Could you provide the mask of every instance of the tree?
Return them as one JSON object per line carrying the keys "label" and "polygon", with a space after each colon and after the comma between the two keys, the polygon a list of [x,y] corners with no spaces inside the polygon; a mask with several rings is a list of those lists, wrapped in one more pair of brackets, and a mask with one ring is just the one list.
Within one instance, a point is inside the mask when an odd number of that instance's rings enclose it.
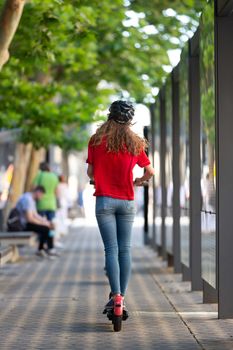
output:
{"label": "tree", "polygon": [[10,55],[9,54],[9,47],[16,31],[22,14],[25,3],[25,0],[6,0],[5,3],[0,19],[0,71],[5,63],[8,61]]}
{"label": "tree", "polygon": [[[24,8],[24,14],[11,46],[11,59],[0,74],[0,128],[18,128],[22,129],[20,141],[26,144],[32,143],[34,148],[39,149],[52,143],[57,144],[67,151],[73,148],[80,149],[86,144],[85,125],[97,119],[96,111],[105,109],[113,95],[122,96],[130,95],[131,99],[138,102],[148,102],[153,96],[153,89],[162,86],[166,77],[165,66],[169,65],[167,50],[181,47],[184,42],[183,33],[188,30],[194,31],[198,23],[198,12],[205,1],[188,0],[180,2],[176,1],[172,2],[173,14],[169,14],[168,9],[172,4],[168,1],[162,2],[158,0],[149,1],[135,0],[124,2],[123,0],[103,1],[92,0],[91,4],[86,0],[31,0]],[[178,16],[186,14],[186,23]],[[4,0],[0,0],[1,6]],[[136,23],[131,23],[136,19]]]}
{"label": "tree", "polygon": [[[92,1],[91,6],[84,0],[46,0],[42,2],[38,0],[32,0],[25,6],[24,15],[11,48],[14,59],[10,63],[8,72],[1,76],[2,85],[0,93],[7,102],[0,105],[1,126],[12,127],[22,127],[22,142],[32,142],[36,147],[45,146],[54,139],[61,141],[65,125],[70,124],[73,129],[76,122],[78,128],[92,120],[92,116],[96,110],[103,107],[111,94],[118,94],[123,90],[128,91],[137,102],[145,102],[148,95],[153,96],[153,88],[161,86],[166,76],[164,66],[169,65],[167,50],[182,46],[184,39],[180,39],[182,32],[195,29],[198,17],[197,13],[205,1],[188,0],[180,2],[176,1],[172,3],[173,14],[168,16],[167,8],[172,6],[169,1],[161,2],[157,0],[149,1],[132,0],[124,5],[122,0],[108,1]],[[107,89],[99,88],[101,81],[106,81]],[[139,19],[136,25],[128,23],[134,17]],[[182,22],[180,16],[185,13],[188,20]],[[8,91],[9,86],[14,86],[14,94]],[[41,76],[46,78],[41,83]]]}

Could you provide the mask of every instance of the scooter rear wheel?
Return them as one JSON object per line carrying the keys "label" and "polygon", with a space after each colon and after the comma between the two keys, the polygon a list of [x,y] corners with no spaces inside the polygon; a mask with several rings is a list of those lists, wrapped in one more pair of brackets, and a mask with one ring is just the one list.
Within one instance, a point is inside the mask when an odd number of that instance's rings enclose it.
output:
{"label": "scooter rear wheel", "polygon": [[113,327],[115,332],[117,332],[121,331],[122,325],[122,316],[115,316],[115,314],[112,321],[113,323]]}

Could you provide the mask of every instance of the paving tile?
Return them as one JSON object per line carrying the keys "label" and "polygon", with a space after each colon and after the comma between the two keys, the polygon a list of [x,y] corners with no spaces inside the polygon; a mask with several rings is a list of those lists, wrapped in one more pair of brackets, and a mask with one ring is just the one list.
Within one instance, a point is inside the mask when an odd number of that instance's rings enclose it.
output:
{"label": "paving tile", "polygon": [[[142,245],[142,232],[141,227],[135,227],[134,232],[133,267],[132,276],[126,300],[131,316],[123,325],[122,333],[114,333],[111,324],[102,313],[103,306],[106,302],[109,291],[108,282],[103,269],[104,265],[103,246],[97,228],[87,222],[83,227],[74,225],[69,235],[64,238],[64,248],[59,258],[53,261],[46,260],[40,261],[34,256],[34,252],[29,248],[21,250],[23,258],[19,263],[5,265],[0,271],[0,350],[46,349],[50,350],[77,349],[102,349],[106,348],[117,349],[196,350],[203,348],[194,337],[192,333],[180,316],[175,310],[161,287],[162,283],[172,283],[172,275],[163,276],[162,266],[154,252]],[[177,280],[173,283],[179,296],[182,290],[178,293],[181,281]],[[171,286],[167,286],[167,293],[174,294]],[[213,339],[210,338],[208,347],[212,350]],[[206,337],[203,342],[207,344],[209,334],[205,333]],[[168,278],[162,281],[156,280],[157,277]],[[193,328],[198,326],[193,322]]]}

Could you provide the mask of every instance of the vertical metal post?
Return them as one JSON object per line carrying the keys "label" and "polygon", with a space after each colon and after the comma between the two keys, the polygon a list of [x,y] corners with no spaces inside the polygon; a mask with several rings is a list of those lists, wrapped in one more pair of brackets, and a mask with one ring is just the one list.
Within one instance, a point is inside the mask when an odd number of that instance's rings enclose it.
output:
{"label": "vertical metal post", "polygon": [[161,250],[161,254],[164,260],[167,258],[166,245],[165,223],[166,205],[166,195],[167,197],[166,188],[166,179],[165,168],[166,146],[166,121],[165,96],[165,92],[163,88],[160,93],[160,116],[161,120],[160,127],[161,140],[160,149],[160,156],[161,164],[160,162],[161,172],[161,189],[162,195],[161,216],[161,221],[162,219],[161,228],[161,239],[162,245]]}
{"label": "vertical metal post", "polygon": [[200,180],[201,176],[200,165],[200,80],[199,57],[199,33],[197,32],[190,42],[189,45],[189,107],[190,143],[190,257],[191,279],[191,288],[193,291],[202,290],[203,286],[201,275],[201,217],[200,213],[201,203],[201,197]]}
{"label": "vertical metal post", "polygon": [[218,289],[218,304],[219,318],[233,318],[233,279],[231,274],[231,270],[233,265],[233,233],[232,229],[233,221],[233,154],[232,150],[233,146],[233,139],[232,135],[233,125],[232,109],[233,89],[233,48],[232,43],[233,21],[233,15],[226,17],[216,17],[216,39],[217,83],[217,168],[217,251],[218,281],[217,285]]}
{"label": "vertical metal post", "polygon": [[[149,195],[148,186],[144,186],[144,244],[148,244],[149,243],[148,234],[148,213]],[[144,136],[148,141],[148,128],[146,127],[144,127]]]}
{"label": "vertical metal post", "polygon": [[180,131],[179,108],[179,67],[176,67],[172,73],[172,139],[173,153],[172,158],[173,162],[172,166],[173,178],[173,236],[174,272],[179,274],[181,271],[181,260],[180,237],[180,165],[180,160],[179,162],[180,154]]}

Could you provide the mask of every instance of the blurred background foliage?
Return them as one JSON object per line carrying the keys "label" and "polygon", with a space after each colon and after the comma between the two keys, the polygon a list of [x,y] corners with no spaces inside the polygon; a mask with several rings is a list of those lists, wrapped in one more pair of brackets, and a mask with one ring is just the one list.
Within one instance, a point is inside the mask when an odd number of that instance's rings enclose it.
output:
{"label": "blurred background foliage", "polygon": [[210,1],[208,5],[203,12],[201,17],[200,26],[200,58],[201,80],[201,116],[203,124],[203,130],[206,136],[209,143],[214,147],[215,143],[215,68],[214,59],[215,61],[214,42],[214,2]]}
{"label": "blurred background foliage", "polygon": [[[35,148],[46,147],[52,142],[66,149],[81,149],[85,144],[87,136],[84,126],[102,117],[100,110],[105,110],[112,97],[129,98],[138,103],[150,103],[165,80],[170,64],[168,52],[182,47],[198,26],[200,13],[207,0],[186,0],[182,1],[138,0],[89,1],[85,0],[29,0],[25,6],[20,24],[10,48],[11,58],[0,73],[0,128],[22,128],[21,139],[24,143],[32,142]],[[5,1],[0,0],[0,12]]]}

